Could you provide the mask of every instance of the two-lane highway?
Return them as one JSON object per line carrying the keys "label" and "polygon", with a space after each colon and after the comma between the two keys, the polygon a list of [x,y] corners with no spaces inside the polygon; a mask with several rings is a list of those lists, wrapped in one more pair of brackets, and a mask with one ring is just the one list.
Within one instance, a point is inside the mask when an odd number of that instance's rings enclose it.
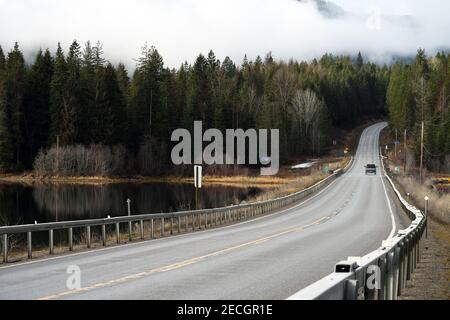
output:
{"label": "two-lane highway", "polygon": [[[379,247],[382,241],[394,233],[400,224],[395,203],[388,200],[392,195],[388,185],[383,182],[379,152],[379,133],[387,124],[381,123],[367,128],[361,137],[354,163],[348,172],[313,197],[291,208],[272,215],[225,227],[149,241],[27,262],[23,264],[0,266],[0,299],[284,299],[331,272],[335,263],[348,257],[363,255]],[[66,288],[67,268],[70,264],[81,268],[81,290],[70,290]],[[376,176],[365,176],[364,165],[374,163],[378,168]]]}

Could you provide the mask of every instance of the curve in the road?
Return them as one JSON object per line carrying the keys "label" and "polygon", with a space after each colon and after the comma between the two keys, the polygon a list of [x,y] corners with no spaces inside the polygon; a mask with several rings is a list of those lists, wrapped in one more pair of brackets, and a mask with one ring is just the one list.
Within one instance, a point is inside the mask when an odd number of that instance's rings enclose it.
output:
{"label": "curve in the road", "polygon": [[[398,220],[396,207],[390,204],[388,190],[384,184],[379,169],[376,176],[365,176],[364,167],[367,163],[375,163],[380,169],[378,135],[387,124],[382,123],[366,128],[361,137],[354,163],[348,172],[313,197],[293,207],[272,215],[226,227],[112,248],[18,265],[0,269],[0,299],[235,299],[283,299],[328,274],[332,269],[335,263],[348,257],[362,255],[377,248],[381,242],[395,232],[395,221]],[[77,290],[66,289],[67,269],[69,265],[78,265],[81,270],[82,288]]]}

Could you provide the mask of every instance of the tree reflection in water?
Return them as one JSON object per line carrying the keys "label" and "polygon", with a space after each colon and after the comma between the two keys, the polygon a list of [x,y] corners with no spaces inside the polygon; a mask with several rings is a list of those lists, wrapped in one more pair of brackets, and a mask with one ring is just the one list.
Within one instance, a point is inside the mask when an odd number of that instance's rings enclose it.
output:
{"label": "tree reflection in water", "polygon": [[[132,202],[131,206],[132,214],[137,214],[167,212],[195,209],[195,190],[191,184],[174,184],[117,184],[97,186],[89,185],[72,185],[40,184],[29,186],[14,184],[0,184],[0,214],[9,224],[43,222],[99,218],[109,216],[119,216],[127,214],[126,199],[130,198]],[[200,193],[199,204],[202,208],[211,208],[240,203],[242,201],[259,194],[262,190],[252,187],[243,188],[226,186],[209,186],[202,189]]]}

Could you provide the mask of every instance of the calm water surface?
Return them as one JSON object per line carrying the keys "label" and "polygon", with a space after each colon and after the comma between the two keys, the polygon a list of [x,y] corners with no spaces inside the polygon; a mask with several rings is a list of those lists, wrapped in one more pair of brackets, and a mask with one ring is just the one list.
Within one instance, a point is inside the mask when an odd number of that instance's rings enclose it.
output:
{"label": "calm water surface", "polygon": [[[190,184],[176,184],[152,183],[150,184],[116,184],[99,186],[85,185],[37,184],[32,186],[17,184],[0,184],[0,225],[11,224],[41,223],[45,222],[100,218],[108,216],[122,216],[127,214],[126,198],[132,200],[131,206],[132,214],[169,212],[195,209],[195,188]],[[210,186],[202,188],[199,194],[199,202],[202,208],[210,208],[239,203],[260,193],[261,189],[250,187],[246,188],[217,186]]]}

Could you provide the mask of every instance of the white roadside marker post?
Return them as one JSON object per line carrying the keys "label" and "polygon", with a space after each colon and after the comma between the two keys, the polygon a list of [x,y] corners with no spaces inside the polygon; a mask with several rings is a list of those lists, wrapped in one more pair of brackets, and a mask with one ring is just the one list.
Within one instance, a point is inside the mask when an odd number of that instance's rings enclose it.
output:
{"label": "white roadside marker post", "polygon": [[429,223],[428,214],[428,205],[429,197],[427,196],[424,198],[425,202],[425,210],[426,226],[426,238],[428,238],[428,221]]}
{"label": "white roadside marker post", "polygon": [[194,185],[195,189],[196,205],[196,210],[200,209],[199,208],[198,203],[198,189],[201,189],[202,185],[202,166],[198,165],[195,165],[194,168]]}
{"label": "white roadside marker post", "polygon": [[[130,220],[128,223],[129,239],[129,241],[132,241],[132,224]],[[131,216],[131,199],[127,199],[127,206],[128,212],[128,216]]]}

